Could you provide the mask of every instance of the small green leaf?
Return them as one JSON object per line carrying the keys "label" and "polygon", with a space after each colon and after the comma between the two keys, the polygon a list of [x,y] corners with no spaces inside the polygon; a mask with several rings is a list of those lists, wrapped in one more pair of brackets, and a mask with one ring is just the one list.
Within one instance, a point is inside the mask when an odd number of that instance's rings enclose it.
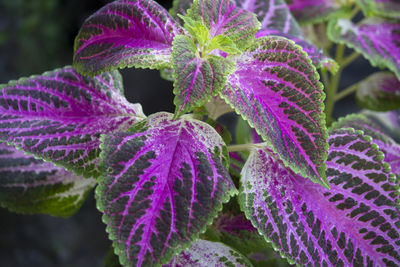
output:
{"label": "small green leaf", "polygon": [[209,51],[211,51],[215,49],[218,49],[225,52],[229,54],[237,54],[241,52],[237,47],[233,41],[228,37],[223,35],[219,35],[217,36],[211,40],[211,43],[209,47]]}
{"label": "small green leaf", "polygon": [[221,92],[227,77],[233,70],[234,63],[229,59],[213,55],[204,55],[199,51],[191,38],[183,35],[175,36],[173,44],[172,62],[173,64],[174,92],[175,96],[174,103],[176,105],[175,118],[191,110],[196,107],[201,106],[214,96]]}

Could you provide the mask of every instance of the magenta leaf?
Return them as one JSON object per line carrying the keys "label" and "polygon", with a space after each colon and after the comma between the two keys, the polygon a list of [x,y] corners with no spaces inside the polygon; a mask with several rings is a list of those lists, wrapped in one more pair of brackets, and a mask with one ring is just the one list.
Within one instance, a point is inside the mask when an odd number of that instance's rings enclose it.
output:
{"label": "magenta leaf", "polygon": [[100,178],[96,192],[99,210],[104,213],[103,218],[116,253],[124,266],[144,266],[165,264],[171,261],[172,257],[198,238],[199,234],[203,233],[222,208],[222,203],[227,202],[237,191],[226,169],[226,148],[217,132],[208,124],[192,119],[188,114],[174,121],[172,113],[157,113],[148,117],[146,121],[138,123],[129,133],[116,133],[105,136],[102,143],[104,164],[109,173]]}
{"label": "magenta leaf", "polygon": [[369,138],[351,129],[333,130],[329,138],[330,148],[327,163],[327,176],[332,189],[328,190],[314,184],[286,168],[267,151],[259,150],[252,152],[242,172],[242,188],[239,196],[242,208],[253,224],[278,251],[292,263],[307,266],[395,266],[400,264],[400,215],[398,209],[399,189],[395,182],[394,175],[387,172],[391,168],[382,161],[384,155],[371,143]]}
{"label": "magenta leaf", "polygon": [[384,161],[388,163],[391,167],[391,171],[396,175],[400,175],[400,145],[395,142],[391,137],[386,134],[382,128],[371,119],[363,114],[351,114],[341,118],[336,122],[332,126],[333,129],[346,128],[352,128],[356,130],[362,130],[364,134],[370,136],[374,144],[378,145],[379,149],[383,152],[385,156]]}
{"label": "magenta leaf", "polygon": [[173,74],[174,80],[174,92],[175,96],[174,103],[176,107],[175,113],[176,117],[190,111],[195,107],[201,106],[220,92],[225,84],[227,75],[232,71],[234,64],[231,60],[221,57],[213,55],[208,55],[204,57],[198,56],[198,52],[193,40],[183,34],[175,37],[173,44],[172,62],[174,67]]}
{"label": "magenta leaf", "polygon": [[357,0],[360,5],[361,6],[364,13],[368,16],[375,14],[380,16],[397,19],[400,19],[400,2],[397,0]]}
{"label": "magenta leaf", "polygon": [[251,267],[252,265],[247,258],[240,253],[234,249],[222,243],[217,242],[213,242],[205,240],[199,239],[191,244],[190,248],[184,251],[173,259],[170,264],[162,266],[165,267],[186,266],[195,267],[206,267],[204,266],[221,267],[231,266],[240,267]]}
{"label": "magenta leaf", "polygon": [[325,175],[325,162],[327,150],[327,135],[324,121],[323,106],[324,95],[318,75],[314,67],[301,49],[292,42],[282,37],[257,38],[255,43],[236,61],[236,71],[228,77],[227,87],[220,94],[235,110],[239,114],[246,119],[279,155],[285,163],[291,167],[295,172],[299,173],[315,182],[327,186]]}
{"label": "magenta leaf", "polygon": [[61,167],[56,167],[51,163],[36,159],[32,156],[25,155],[22,151],[18,151],[14,147],[8,146],[4,143],[0,143],[0,206],[15,212],[32,214],[37,213],[42,213],[62,217],[68,217],[74,214],[80,207],[83,203],[87,194],[96,185],[96,180],[91,178],[83,178],[65,170]]}
{"label": "magenta leaf", "polygon": [[76,38],[74,48],[74,66],[79,72],[87,74],[95,75],[107,70],[128,67],[153,68],[159,69],[170,67],[172,42],[175,35],[184,33],[183,31],[165,9],[155,2],[151,0],[122,0],[110,3],[99,10],[86,20]]}
{"label": "magenta leaf", "polygon": [[397,77],[393,74],[389,72],[376,72],[365,79],[358,84],[358,88],[356,92],[356,100],[358,105],[364,108],[379,111],[387,111],[400,108],[400,82]]}
{"label": "magenta leaf", "polygon": [[317,23],[322,21],[327,20],[338,14],[338,11],[341,11],[341,8],[343,8],[343,4],[337,1],[333,0],[286,0],[286,4],[287,3],[291,12],[298,22],[303,23]]}
{"label": "magenta leaf", "polygon": [[395,73],[400,80],[400,24],[392,22],[372,21],[364,21],[357,25],[346,19],[340,19],[338,20],[332,20],[328,25],[328,37],[334,42],[342,43],[352,48],[361,53],[364,57],[368,59],[373,66],[386,67]]}
{"label": "magenta leaf", "polygon": [[236,5],[235,1],[227,0],[194,0],[194,1],[190,8],[185,15],[195,21],[199,21],[208,28],[211,38],[221,35],[225,36],[232,40],[240,50],[244,50],[253,42],[255,33],[260,29],[260,24],[253,13],[241,8]]}
{"label": "magenta leaf", "polygon": [[99,164],[100,144],[100,134],[125,130],[134,123],[145,118],[140,104],[131,104],[121,95],[122,87],[122,79],[119,73],[115,71],[91,78],[81,76],[70,67],[65,68],[47,72],[42,75],[18,80],[0,86],[0,142],[5,141],[21,149],[47,161],[51,161],[57,165],[63,166],[67,169],[83,175],[97,177],[100,173]]}

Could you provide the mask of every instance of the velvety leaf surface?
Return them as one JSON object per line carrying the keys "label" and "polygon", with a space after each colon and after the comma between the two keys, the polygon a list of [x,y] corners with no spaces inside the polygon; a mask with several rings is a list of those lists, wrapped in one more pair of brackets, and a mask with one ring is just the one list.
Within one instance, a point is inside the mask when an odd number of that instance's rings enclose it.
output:
{"label": "velvety leaf surface", "polygon": [[398,209],[399,191],[392,174],[388,174],[388,165],[382,161],[383,155],[374,144],[370,143],[370,139],[350,129],[332,131],[329,140],[330,148],[327,163],[327,175],[331,188],[330,190],[315,185],[286,168],[265,150],[252,151],[242,173],[242,189],[239,197],[243,209],[253,224],[278,251],[292,262],[304,266],[397,266],[400,262],[400,215]]}
{"label": "velvety leaf surface", "polygon": [[175,257],[173,261],[169,264],[163,266],[166,267],[184,266],[199,267],[211,266],[216,267],[227,267],[225,266],[237,267],[252,266],[248,259],[241,254],[237,251],[222,243],[217,242],[213,242],[205,240],[200,239],[194,242],[193,242],[190,248],[184,251],[179,255]]}
{"label": "velvety leaf surface", "polygon": [[365,135],[372,137],[372,142],[378,145],[379,149],[383,152],[385,156],[384,161],[388,163],[391,167],[391,171],[397,175],[400,175],[400,145],[396,143],[393,139],[385,134],[383,129],[372,120],[363,114],[352,114],[345,117],[340,118],[337,122],[333,123],[332,128],[335,129],[346,128],[350,127],[356,130],[362,130]]}
{"label": "velvety leaf surface", "polygon": [[361,53],[364,57],[368,59],[373,66],[382,66],[386,67],[395,73],[398,78],[400,78],[400,24],[398,23],[375,21],[365,21],[357,25],[354,24],[350,21],[343,19],[331,21],[328,25],[328,37],[334,42],[343,43]]}
{"label": "velvety leaf surface", "polygon": [[389,72],[376,72],[358,84],[358,88],[356,92],[356,96],[357,104],[362,107],[373,110],[382,111],[387,111],[400,108],[400,82],[397,77],[393,74]]}
{"label": "velvety leaf surface", "polygon": [[219,35],[223,35],[230,38],[235,43],[238,48],[242,50],[248,47],[254,39],[254,35],[260,28],[260,24],[253,13],[239,7],[234,1],[228,0],[195,0],[190,8],[187,12],[188,17],[196,21],[201,21],[210,31],[210,35],[212,38]]}
{"label": "velvety leaf surface", "polygon": [[286,0],[286,4],[287,3],[291,12],[297,21],[304,23],[314,23],[323,21],[328,19],[341,8],[341,4],[337,1],[333,0]]}
{"label": "velvety leaf surface", "polygon": [[8,146],[4,143],[0,143],[0,206],[15,212],[32,214],[35,213],[42,213],[54,216],[67,217],[75,213],[80,207],[84,201],[87,194],[96,184],[96,180],[91,178],[83,178],[65,170],[61,167],[56,167],[51,163],[36,159],[32,156],[25,155],[22,151],[18,151],[14,147]]}
{"label": "velvety leaf surface", "polygon": [[81,76],[69,67],[45,73],[40,76],[34,76],[5,84],[0,85],[0,141],[6,141],[38,157],[62,166],[79,174],[97,177],[100,172],[98,167],[100,150],[100,134],[127,129],[134,123],[145,118],[140,104],[131,104],[121,95],[122,85],[122,79],[119,73],[115,71],[91,78]]}
{"label": "velvety leaf surface", "polygon": [[175,93],[174,103],[176,107],[175,113],[176,117],[190,111],[194,108],[202,105],[216,95],[221,91],[226,81],[226,77],[233,67],[233,63],[226,58],[210,55],[206,57],[199,57],[197,54],[197,49],[192,40],[186,36],[180,35],[175,37],[173,44],[172,62],[174,66],[173,74],[174,80],[174,95]]}
{"label": "velvety leaf surface", "polygon": [[281,33],[299,37],[303,36],[301,30],[298,24],[290,12],[290,11],[284,0],[246,0],[244,1],[240,0],[236,0],[239,7],[254,13],[256,14],[258,19],[261,23],[261,30],[275,30]]}
{"label": "velvety leaf surface", "polygon": [[361,7],[362,7],[363,11],[367,16],[373,14],[379,15],[380,16],[399,19],[400,17],[400,2],[396,0],[357,0]]}
{"label": "velvety leaf surface", "polygon": [[184,33],[183,31],[166,10],[153,0],[121,0],[110,3],[99,10],[86,20],[76,38],[74,46],[74,66],[79,72],[91,74],[97,74],[106,70],[126,67],[155,68],[159,69],[161,68],[170,67],[172,41],[175,35]]}
{"label": "velvety leaf surface", "polygon": [[126,266],[148,266],[168,263],[174,255],[184,249],[202,233],[221,209],[223,204],[237,191],[226,169],[226,150],[221,138],[212,127],[187,115],[174,121],[172,113],[156,113],[134,127],[131,133],[117,133],[105,136],[103,143],[103,155],[105,167],[110,173],[100,179],[96,192],[99,210],[104,213],[103,219],[107,226],[107,231],[122,264]]}
{"label": "velvety leaf surface", "polygon": [[324,95],[319,77],[310,61],[301,49],[290,41],[280,37],[257,38],[253,46],[238,59],[236,65],[236,71],[228,77],[227,85],[221,93],[222,97],[255,129],[293,170],[314,181],[326,186],[325,173],[325,163],[327,148],[327,137],[323,111],[323,103]]}
{"label": "velvety leaf surface", "polygon": [[257,38],[265,37],[267,36],[274,35],[284,37],[295,42],[298,45],[302,47],[303,51],[307,53],[308,57],[317,68],[325,68],[330,71],[334,73],[337,71],[338,65],[334,60],[327,56],[323,53],[322,49],[318,49],[316,46],[305,40],[303,36],[298,37],[288,34],[281,33],[280,31],[274,30],[261,30],[254,36]]}

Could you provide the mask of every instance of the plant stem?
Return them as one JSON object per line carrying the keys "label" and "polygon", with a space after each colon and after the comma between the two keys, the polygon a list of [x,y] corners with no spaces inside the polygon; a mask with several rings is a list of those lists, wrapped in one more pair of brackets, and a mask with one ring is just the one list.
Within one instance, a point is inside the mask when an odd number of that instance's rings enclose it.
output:
{"label": "plant stem", "polygon": [[335,102],[338,101],[343,98],[353,93],[357,90],[359,83],[356,83],[339,92],[335,97]]}
{"label": "plant stem", "polygon": [[340,67],[344,68],[355,60],[360,54],[361,53],[355,52],[354,52],[342,60],[342,65],[341,63]]}
{"label": "plant stem", "polygon": [[247,150],[256,149],[261,149],[266,147],[266,145],[262,143],[258,143],[254,144],[243,144],[229,145],[227,148],[229,152],[234,152]]}
{"label": "plant stem", "polygon": [[336,55],[335,59],[336,61],[339,65],[340,66],[336,74],[337,75],[332,76],[330,83],[327,85],[326,96],[326,108],[325,110],[327,127],[328,126],[333,122],[332,114],[334,106],[335,100],[335,95],[336,95],[342,70],[343,70],[342,64],[345,47],[343,44],[337,44],[336,51]]}

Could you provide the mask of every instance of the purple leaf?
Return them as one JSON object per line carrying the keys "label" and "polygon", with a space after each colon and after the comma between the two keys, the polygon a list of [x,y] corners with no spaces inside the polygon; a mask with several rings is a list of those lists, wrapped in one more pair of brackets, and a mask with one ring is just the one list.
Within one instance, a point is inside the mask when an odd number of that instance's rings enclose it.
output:
{"label": "purple leaf", "polygon": [[222,208],[222,203],[227,202],[237,191],[225,167],[226,149],[221,138],[215,130],[207,124],[193,119],[187,115],[174,121],[172,113],[157,113],[152,115],[145,121],[140,123],[129,133],[117,133],[105,136],[102,146],[105,168],[111,172],[100,179],[96,192],[99,210],[104,213],[103,219],[107,226],[107,231],[122,264],[132,266],[144,266],[166,264],[171,260],[173,255],[178,253],[203,233]]}
{"label": "purple leaf", "polygon": [[114,69],[127,67],[154,68],[160,69],[170,67],[172,42],[175,35],[184,33],[183,31],[165,9],[155,2],[151,0],[122,0],[110,3],[99,10],[86,20],[76,38],[74,48],[74,66],[80,73],[98,74],[104,71]]}
{"label": "purple leaf", "polygon": [[99,166],[100,142],[100,134],[128,129],[134,123],[145,118],[140,104],[131,104],[121,95],[122,87],[122,79],[119,73],[115,71],[92,78],[81,76],[70,67],[60,69],[45,73],[40,76],[35,76],[14,81],[4,85],[0,85],[0,141],[6,141],[21,149],[47,161],[51,161],[79,174],[96,177],[100,174]]}
{"label": "purple leaf", "polygon": [[235,72],[229,76],[226,88],[222,91],[221,95],[243,118],[247,120],[279,155],[285,163],[291,167],[295,172],[299,173],[315,182],[327,186],[325,175],[325,162],[327,150],[327,135],[324,121],[323,108],[324,93],[317,73],[314,67],[301,49],[292,42],[284,38],[278,37],[257,38],[255,43],[237,60]]}
{"label": "purple leaf", "polygon": [[199,239],[191,244],[190,248],[184,251],[179,255],[174,258],[170,264],[162,266],[165,267],[185,266],[196,267],[203,267],[207,266],[218,267],[234,266],[237,267],[252,266],[248,259],[241,254],[237,251],[222,243],[217,242],[213,242],[205,240]]}
{"label": "purple leaf", "polygon": [[379,149],[383,152],[385,156],[384,161],[388,163],[391,167],[391,171],[396,175],[400,175],[400,146],[392,138],[385,134],[383,129],[372,120],[363,114],[352,114],[345,117],[340,118],[337,122],[333,123],[332,128],[335,129],[346,128],[350,127],[356,130],[362,130],[365,135],[372,137],[372,142],[378,145]]}
{"label": "purple leaf", "polygon": [[87,194],[96,185],[96,180],[91,178],[87,179],[64,170],[62,167],[56,167],[51,163],[36,159],[32,156],[28,156],[12,147],[8,146],[4,143],[0,143],[0,206],[15,212],[32,214],[35,213],[42,213],[62,217],[68,217],[74,214],[80,207],[83,203]]}
{"label": "purple leaf", "polygon": [[286,168],[265,150],[252,151],[242,173],[242,190],[239,197],[242,208],[253,224],[278,251],[291,262],[304,266],[397,266],[400,262],[400,215],[398,209],[399,192],[393,174],[388,174],[389,165],[382,162],[383,155],[374,144],[370,143],[370,139],[351,129],[332,131],[329,139],[330,147],[327,163],[327,176],[332,189],[328,190],[314,184]]}
{"label": "purple leaf", "polygon": [[353,24],[350,20],[340,19],[338,20],[332,20],[328,25],[328,37],[334,42],[343,43],[361,53],[364,57],[368,59],[373,66],[386,67],[395,73],[398,78],[400,78],[400,24],[398,23],[375,21],[364,21],[357,25]]}
{"label": "purple leaf", "polygon": [[356,92],[356,100],[358,105],[365,108],[373,110],[382,111],[387,111],[400,108],[400,82],[395,75],[389,72],[376,72],[365,79],[358,84],[358,88]]}
{"label": "purple leaf", "polygon": [[397,0],[357,0],[359,4],[362,8],[364,13],[368,16],[374,14],[385,17],[397,19],[400,19],[400,2]]}
{"label": "purple leaf", "polygon": [[192,39],[186,36],[180,35],[175,37],[173,44],[172,62],[174,66],[173,74],[174,80],[174,95],[175,93],[174,103],[176,107],[175,113],[176,117],[190,111],[194,108],[204,104],[221,91],[226,81],[226,76],[232,71],[234,63],[231,60],[221,57],[210,55],[206,57],[199,57],[197,53],[197,49]]}
{"label": "purple leaf", "polygon": [[234,1],[228,0],[195,0],[187,12],[188,17],[196,21],[201,21],[210,31],[211,38],[221,35],[228,37],[236,44],[237,48],[244,50],[253,42],[255,33],[260,29],[260,24],[254,14],[238,7]]}
{"label": "purple leaf", "polygon": [[291,12],[296,19],[298,21],[302,23],[317,23],[328,19],[338,11],[340,10],[342,4],[334,0],[286,0],[287,3]]}
{"label": "purple leaf", "polygon": [[261,23],[261,30],[273,30],[283,34],[288,34],[297,37],[302,37],[302,31],[290,12],[288,7],[284,1],[285,0],[246,0],[244,1],[240,0],[236,0],[237,4],[239,7],[254,13],[256,14],[258,19]]}

